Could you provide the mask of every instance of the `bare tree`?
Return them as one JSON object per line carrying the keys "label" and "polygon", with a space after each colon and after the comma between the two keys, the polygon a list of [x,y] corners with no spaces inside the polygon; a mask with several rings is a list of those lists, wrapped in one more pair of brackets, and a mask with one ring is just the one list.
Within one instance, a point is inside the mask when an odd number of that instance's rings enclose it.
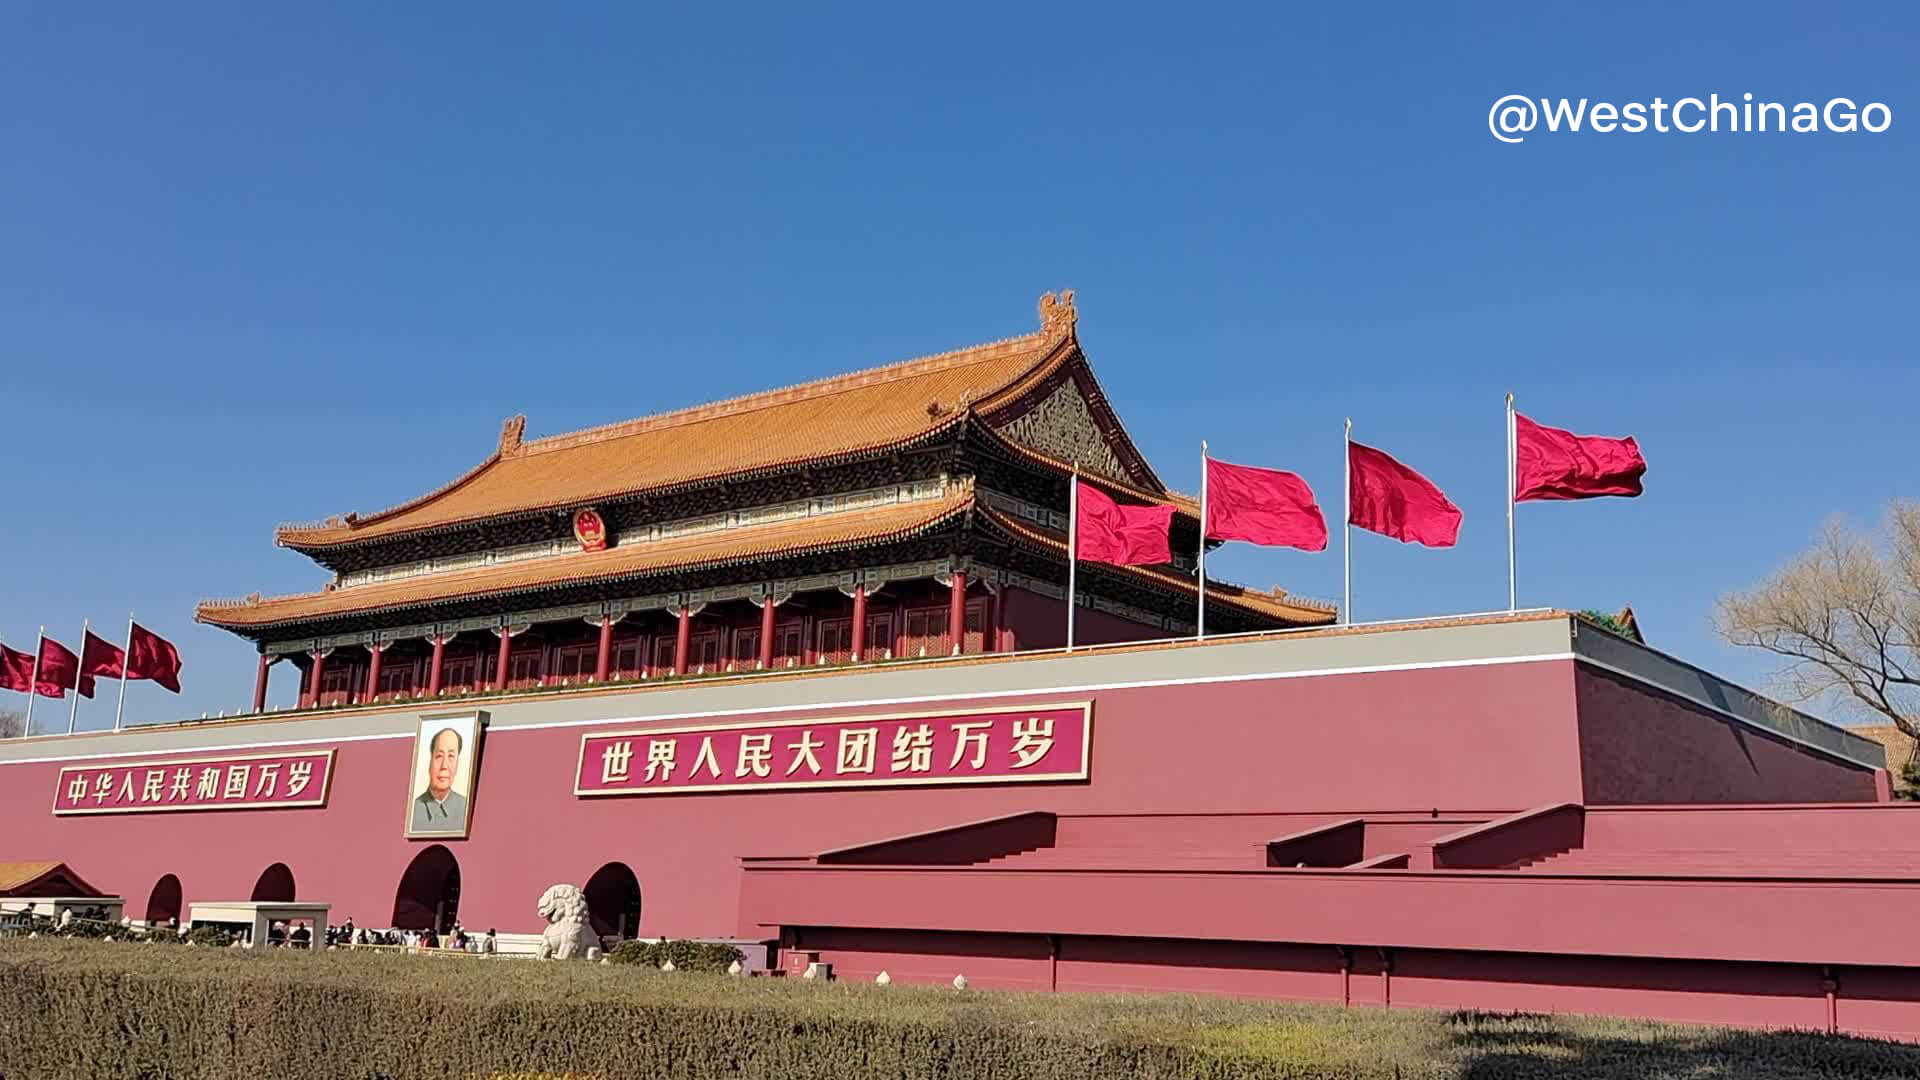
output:
{"label": "bare tree", "polygon": [[1784,691],[1803,700],[1830,697],[1865,714],[1886,718],[1907,735],[1920,740],[1920,503],[1896,502],[1889,508],[1884,537],[1871,537],[1838,520],[1827,525],[1816,544],[1755,588],[1723,597],[1717,605],[1716,627],[1729,642],[1772,652],[1786,661],[1779,675]]}
{"label": "bare tree", "polygon": [[22,711],[14,709],[0,709],[0,739],[17,737],[23,735],[25,731],[25,717]]}

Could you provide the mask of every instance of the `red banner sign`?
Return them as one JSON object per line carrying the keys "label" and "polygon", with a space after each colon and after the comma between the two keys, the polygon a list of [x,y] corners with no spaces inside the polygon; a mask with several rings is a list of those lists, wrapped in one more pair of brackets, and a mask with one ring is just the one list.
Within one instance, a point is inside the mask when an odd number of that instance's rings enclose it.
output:
{"label": "red banner sign", "polygon": [[62,768],[58,778],[53,809],[55,815],[262,808],[316,807],[324,805],[330,783],[334,753],[332,749],[320,751],[145,761]]}
{"label": "red banner sign", "polygon": [[652,729],[582,736],[574,794],[584,796],[973,783],[1026,783],[1083,780],[1088,777],[1091,731],[1089,702],[1016,709],[906,715],[838,717],[754,724]]}

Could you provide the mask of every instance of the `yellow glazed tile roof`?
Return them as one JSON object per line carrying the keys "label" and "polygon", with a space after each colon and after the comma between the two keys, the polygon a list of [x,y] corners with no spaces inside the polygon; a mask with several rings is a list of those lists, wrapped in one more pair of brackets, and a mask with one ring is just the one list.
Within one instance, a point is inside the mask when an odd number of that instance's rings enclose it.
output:
{"label": "yellow glazed tile roof", "polygon": [[196,621],[229,628],[268,626],[286,622],[403,608],[457,599],[534,590],[560,585],[649,575],[886,542],[931,529],[971,507],[975,499],[971,485],[959,484],[943,498],[771,523],[650,542],[631,543],[596,552],[583,552],[271,598],[201,603],[196,612]]}
{"label": "yellow glazed tile roof", "polygon": [[[57,860],[0,862],[0,896],[62,895],[89,896],[103,895],[98,889],[83,880],[65,864]],[[22,893],[37,882],[57,874],[56,880],[48,884],[59,889],[58,894],[36,889],[33,893]]]}
{"label": "yellow glazed tile roof", "polygon": [[21,861],[19,862],[0,862],[0,894],[19,888],[63,865],[56,861]]}
{"label": "yellow glazed tile roof", "polygon": [[1065,320],[1039,333],[735,399],[563,435],[520,442],[523,417],[508,421],[498,450],[471,471],[441,489],[391,509],[364,516],[349,515],[316,525],[282,526],[275,536],[286,547],[317,549],[472,522],[513,513],[580,506],[604,499],[847,455],[914,441],[954,425],[967,409],[1021,385],[1071,340],[1070,311]]}

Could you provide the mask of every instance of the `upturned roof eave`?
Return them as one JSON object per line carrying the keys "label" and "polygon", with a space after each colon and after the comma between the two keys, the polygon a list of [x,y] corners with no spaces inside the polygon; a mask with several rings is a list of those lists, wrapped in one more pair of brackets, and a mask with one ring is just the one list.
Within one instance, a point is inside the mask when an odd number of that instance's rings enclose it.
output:
{"label": "upturned roof eave", "polygon": [[[281,526],[275,530],[275,544],[312,556],[366,545],[441,534],[489,522],[518,520],[588,504],[664,495],[805,468],[839,464],[923,444],[943,436],[970,415],[984,415],[1017,402],[1023,394],[1066,364],[1076,363],[1092,388],[1091,404],[1118,441],[1117,451],[1156,485],[1159,481],[1122,426],[1083,359],[1068,293],[1064,308],[1049,308],[1050,295],[1042,300],[1043,330],[1029,334],[739,398],[521,443],[518,435],[523,418],[508,421],[499,449],[454,480],[425,494],[365,516],[349,514],[320,525]],[[848,381],[855,385],[921,364],[934,371],[966,354],[984,354],[980,363],[991,363],[994,349],[1028,354],[1018,371],[971,401],[963,398],[953,413],[908,434],[858,443],[826,453],[808,453],[659,483],[614,487],[594,494],[470,514],[409,528],[376,528],[457,493],[513,457],[566,449],[582,440],[617,438],[639,432],[646,424],[677,422],[680,417],[706,418],[706,414],[752,402],[755,408],[777,408],[802,392],[837,393]]]}
{"label": "upturned roof eave", "polygon": [[1070,333],[1039,363],[995,394],[981,400],[975,405],[976,412],[991,425],[1002,415],[1011,411],[1030,393],[1046,382],[1062,367],[1072,367],[1071,375],[1079,384],[1103,432],[1118,444],[1112,448],[1123,462],[1138,468],[1149,484],[1128,484],[1132,488],[1155,498],[1172,494],[1133,441],[1128,430],[1109,400],[1079,342],[1076,331]]}
{"label": "upturned roof eave", "polygon": [[771,545],[759,550],[641,568],[559,577],[536,583],[470,591],[299,615],[271,621],[254,621],[220,617],[222,612],[251,610],[277,603],[309,600],[328,593],[309,593],[267,598],[254,602],[202,603],[196,606],[195,621],[257,640],[272,632],[344,619],[422,611],[457,603],[535,595],[579,586],[606,585],[744,565],[775,558],[802,558],[892,544],[926,535],[975,509],[975,498],[970,489],[920,520],[904,526],[877,530],[870,534],[781,549]]}
{"label": "upturned roof eave", "polygon": [[319,540],[296,540],[289,537],[290,530],[276,530],[276,544],[307,555],[337,551],[353,547],[443,534],[489,523],[502,523],[523,520],[590,503],[616,503],[639,498],[661,497],[714,486],[808,469],[849,463],[935,442],[953,431],[964,419],[964,413],[957,413],[938,424],[908,437],[883,441],[827,455],[812,455],[655,485],[624,488],[579,499],[528,506],[494,514],[483,514],[408,530],[366,536]]}

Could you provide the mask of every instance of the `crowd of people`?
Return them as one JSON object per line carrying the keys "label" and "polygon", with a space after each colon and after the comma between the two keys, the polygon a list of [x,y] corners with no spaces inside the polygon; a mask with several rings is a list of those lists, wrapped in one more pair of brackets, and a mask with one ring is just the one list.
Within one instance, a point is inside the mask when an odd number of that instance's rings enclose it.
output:
{"label": "crowd of people", "polygon": [[[449,932],[442,934],[430,928],[425,930],[373,929],[356,927],[350,916],[344,924],[326,927],[323,943],[328,947],[347,947],[368,946],[402,948],[415,951],[436,950],[491,955],[498,953],[498,936],[496,929],[490,928],[482,935],[473,935],[456,923]],[[297,946],[305,944],[305,940],[296,936],[292,943]],[[301,927],[295,934],[302,934],[306,931]]]}
{"label": "crowd of people", "polygon": [[[471,934],[457,922],[446,934],[433,930],[373,929],[357,927],[350,916],[344,924],[324,926],[317,946],[331,949],[362,947],[386,948],[417,952],[436,951],[488,956],[499,954],[498,931],[490,927],[484,934]],[[116,925],[108,922],[106,908],[73,909],[64,909],[56,919],[25,912],[6,912],[0,920],[6,930],[25,933],[36,928],[61,934],[81,923],[134,928],[131,918],[122,918]],[[270,923],[265,947],[316,948],[312,926],[276,921]],[[145,933],[188,935],[175,917],[148,924]],[[235,945],[243,945],[248,934],[238,924],[227,927],[235,935]]]}

